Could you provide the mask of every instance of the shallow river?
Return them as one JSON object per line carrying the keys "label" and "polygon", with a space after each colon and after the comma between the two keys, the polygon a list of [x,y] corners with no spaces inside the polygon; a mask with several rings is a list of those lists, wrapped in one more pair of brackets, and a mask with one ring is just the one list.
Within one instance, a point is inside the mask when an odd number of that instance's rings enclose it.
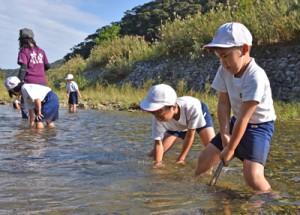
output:
{"label": "shallow river", "polygon": [[88,110],[79,110],[78,114],[69,115],[66,109],[60,109],[60,118],[54,129],[45,129],[41,132],[28,128],[28,122],[22,120],[20,115],[12,107],[1,105],[0,110],[0,130],[1,134],[0,161],[0,214],[133,214],[258,214],[300,214],[300,122],[276,123],[276,129],[266,167],[266,176],[273,188],[274,192],[270,194],[255,194],[245,184],[242,177],[241,162],[235,158],[228,167],[224,167],[215,187],[207,186],[211,176],[195,178],[193,174],[198,152],[203,149],[198,137],[187,157],[187,166],[178,166],[172,163],[180,151],[180,143],[165,155],[167,166],[162,169],[153,169],[151,159],[146,155],[152,148],[152,142],[150,138],[151,116],[143,113],[107,112]]}

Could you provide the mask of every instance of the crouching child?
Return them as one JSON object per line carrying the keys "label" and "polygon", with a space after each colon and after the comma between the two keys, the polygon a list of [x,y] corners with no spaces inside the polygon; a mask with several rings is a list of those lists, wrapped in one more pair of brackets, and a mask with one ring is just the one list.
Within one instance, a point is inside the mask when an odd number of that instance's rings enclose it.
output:
{"label": "crouching child", "polygon": [[5,81],[5,86],[11,98],[13,95],[18,96],[22,95],[23,98],[26,105],[29,110],[30,120],[30,126],[34,126],[35,123],[37,129],[44,128],[44,121],[48,127],[54,127],[54,123],[59,117],[59,101],[57,95],[49,87],[37,84],[28,84],[20,81],[19,77],[14,76],[8,77]]}

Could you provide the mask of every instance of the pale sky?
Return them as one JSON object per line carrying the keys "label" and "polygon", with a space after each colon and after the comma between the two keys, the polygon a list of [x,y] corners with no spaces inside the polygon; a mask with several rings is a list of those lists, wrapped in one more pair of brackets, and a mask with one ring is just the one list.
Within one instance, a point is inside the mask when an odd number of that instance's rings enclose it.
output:
{"label": "pale sky", "polygon": [[63,58],[66,54],[71,52],[70,49],[82,42],[89,35],[96,32],[97,29],[114,22],[121,21],[124,15],[125,11],[146,3],[151,2],[151,0],[0,0],[0,69],[14,69],[19,68],[17,61],[17,57],[19,49],[19,41],[18,43],[19,30],[23,28],[29,28],[33,30],[34,34],[34,38],[38,46],[45,50],[47,56],[50,63]]}

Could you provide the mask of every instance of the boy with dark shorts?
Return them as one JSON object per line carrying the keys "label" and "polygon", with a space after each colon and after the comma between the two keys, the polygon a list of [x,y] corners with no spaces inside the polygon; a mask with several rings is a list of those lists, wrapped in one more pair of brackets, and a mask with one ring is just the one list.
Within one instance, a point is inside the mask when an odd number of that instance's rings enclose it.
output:
{"label": "boy with dark shorts", "polygon": [[157,167],[165,166],[162,161],[164,153],[170,149],[179,139],[183,139],[183,143],[181,152],[175,162],[177,164],[185,164],[185,159],[194,141],[195,134],[198,133],[205,147],[215,135],[212,119],[207,106],[196,98],[188,96],[178,97],[175,91],[171,86],[164,84],[160,84],[152,87],[149,91],[147,96],[140,104],[141,108],[153,115],[152,122],[152,137],[154,140],[154,147],[150,155],[155,159],[154,166]]}
{"label": "boy with dark shorts", "polygon": [[[212,42],[203,47],[209,50],[212,50],[219,59],[221,65],[218,70],[213,82],[212,87],[218,91],[218,104],[217,111],[220,128],[220,132],[213,138],[211,143],[200,153],[198,163],[202,164],[196,168],[195,174],[198,175],[205,172],[214,165],[222,158],[226,166],[234,156],[243,161],[243,173],[245,182],[253,189],[259,191],[269,191],[271,187],[264,175],[264,168],[270,148],[270,143],[274,130],[274,122],[276,118],[274,109],[270,84],[267,76],[264,70],[256,64],[254,58],[250,57],[250,51],[252,44],[252,36],[248,29],[241,23],[231,22],[220,26]],[[233,115],[229,121],[231,111]]]}

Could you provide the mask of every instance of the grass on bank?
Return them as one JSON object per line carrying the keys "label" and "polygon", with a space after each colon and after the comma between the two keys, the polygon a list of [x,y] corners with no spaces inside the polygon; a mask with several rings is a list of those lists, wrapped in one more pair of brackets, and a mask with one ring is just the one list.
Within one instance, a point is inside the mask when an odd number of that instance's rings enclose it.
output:
{"label": "grass on bank", "polygon": [[[126,84],[121,87],[116,85],[110,85],[106,86],[96,85],[95,87],[87,88],[81,91],[83,98],[79,101],[87,104],[88,108],[92,108],[107,109],[104,107],[109,107],[108,109],[112,108],[118,110],[128,110],[137,108],[141,100],[145,98],[149,89],[152,85],[153,81],[148,81],[143,88],[133,88],[130,84]],[[199,99],[208,105],[209,109],[215,120],[217,116],[216,109],[217,111],[217,103],[218,99],[216,94],[209,93],[209,88],[206,89],[206,92],[199,92],[191,90],[186,90],[184,83],[180,82],[178,84],[179,87],[177,91],[178,97],[187,95],[195,97]],[[298,102],[285,103],[281,101],[274,101],[275,109],[278,121],[300,120],[300,103]],[[0,100],[8,104],[12,104],[13,99],[9,97],[4,84],[0,84]],[[60,101],[61,107],[67,107],[66,93],[64,89],[55,90],[54,88],[54,92],[58,95]],[[0,80],[3,83],[4,83],[4,80]]]}

